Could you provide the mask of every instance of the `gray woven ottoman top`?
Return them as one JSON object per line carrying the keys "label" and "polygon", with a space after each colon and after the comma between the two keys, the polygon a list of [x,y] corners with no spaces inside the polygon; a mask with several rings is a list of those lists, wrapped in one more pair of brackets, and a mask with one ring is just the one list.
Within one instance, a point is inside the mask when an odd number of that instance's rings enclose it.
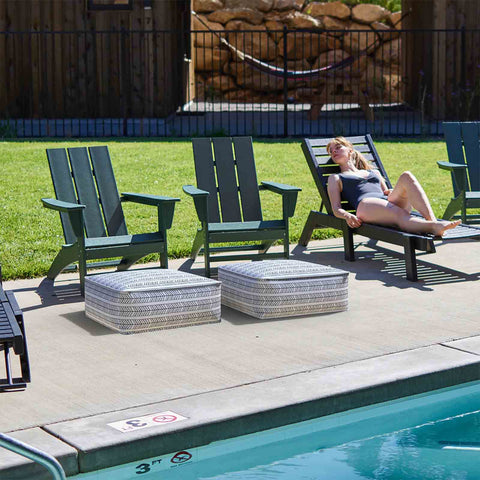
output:
{"label": "gray woven ottoman top", "polygon": [[295,260],[268,260],[248,263],[241,263],[219,266],[218,271],[218,277],[222,284],[222,304],[246,313],[257,318],[273,318],[342,311],[348,309],[348,272],[327,266]]}
{"label": "gray woven ottoman top", "polygon": [[88,317],[116,331],[123,333],[130,333],[216,322],[220,321],[220,289],[221,285],[218,281],[175,270],[159,269],[144,269],[93,275],[85,277],[85,312]]}

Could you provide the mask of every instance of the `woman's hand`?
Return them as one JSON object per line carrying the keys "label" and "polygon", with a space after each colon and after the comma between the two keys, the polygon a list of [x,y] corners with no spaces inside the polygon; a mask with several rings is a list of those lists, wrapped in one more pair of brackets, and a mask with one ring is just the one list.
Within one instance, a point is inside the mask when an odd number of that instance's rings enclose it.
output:
{"label": "woman's hand", "polygon": [[357,228],[361,226],[362,225],[362,221],[355,215],[350,213],[347,213],[345,217],[347,224],[350,228]]}
{"label": "woman's hand", "polygon": [[384,193],[384,195],[388,197],[391,193],[392,193],[393,189],[386,188],[383,193]]}

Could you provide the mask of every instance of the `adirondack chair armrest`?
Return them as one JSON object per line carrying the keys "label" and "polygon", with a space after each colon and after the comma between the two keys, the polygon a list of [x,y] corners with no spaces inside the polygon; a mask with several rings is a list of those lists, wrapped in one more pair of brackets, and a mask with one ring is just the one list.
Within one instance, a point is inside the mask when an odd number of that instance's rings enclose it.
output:
{"label": "adirondack chair armrest", "polygon": [[198,218],[202,222],[208,222],[208,200],[209,192],[204,190],[199,189],[192,185],[184,185],[183,190],[186,194],[190,195],[193,199]]}
{"label": "adirondack chair armrest", "polygon": [[50,198],[41,198],[44,207],[52,209],[57,211],[66,213],[75,212],[81,211],[87,207],[81,204],[76,204],[69,202],[67,202]]}
{"label": "adirondack chair armrest", "polygon": [[456,192],[455,188],[460,192],[465,192],[467,189],[467,165],[443,161],[437,161],[437,164],[440,168],[451,172],[453,183],[454,181],[454,189]]}
{"label": "adirondack chair armrest", "polygon": [[62,213],[67,213],[69,217],[70,221],[74,234],[77,238],[77,242],[78,241],[82,242],[84,238],[84,223],[83,210],[87,207],[82,204],[76,204],[69,202],[62,201],[50,198],[41,198],[44,207],[52,209]]}
{"label": "adirondack chair armrest", "polygon": [[198,188],[192,185],[184,185],[183,187],[183,191],[187,194],[193,197],[198,196],[208,196],[209,192]]}
{"label": "adirondack chair armrest", "polygon": [[452,162],[442,161],[437,161],[437,165],[442,169],[450,171],[456,170],[463,171],[461,170],[466,171],[467,167],[466,165],[453,163]]}
{"label": "adirondack chair armrest", "polygon": [[178,198],[161,196],[146,194],[139,194],[126,192],[122,192],[121,201],[129,201],[145,205],[156,206],[158,209],[158,223],[160,232],[170,229],[172,225],[174,213],[175,203],[181,200]]}
{"label": "adirondack chair armrest", "polygon": [[155,206],[159,206],[163,204],[179,202],[180,198],[153,195],[147,194],[139,194],[127,192],[122,192],[121,201],[130,201],[136,203],[147,205]]}
{"label": "adirondack chair armrest", "polygon": [[293,186],[287,184],[283,184],[275,182],[266,181],[262,181],[260,187],[261,189],[265,189],[279,194],[283,194],[291,192],[297,192],[301,191],[301,188]]}
{"label": "adirondack chair armrest", "polygon": [[260,187],[261,189],[265,189],[282,195],[283,215],[284,218],[288,218],[293,216],[295,211],[298,193],[302,189],[297,187],[285,184],[282,184],[274,182],[268,182],[262,181]]}

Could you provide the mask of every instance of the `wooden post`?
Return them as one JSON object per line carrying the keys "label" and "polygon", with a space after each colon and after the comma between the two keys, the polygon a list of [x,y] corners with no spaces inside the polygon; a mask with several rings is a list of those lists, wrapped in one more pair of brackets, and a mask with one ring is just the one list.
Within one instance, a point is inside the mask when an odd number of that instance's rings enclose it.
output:
{"label": "wooden post", "polygon": [[[426,113],[440,119],[466,120],[470,118],[459,118],[459,114],[472,118],[479,114],[478,101],[469,112],[464,111],[475,86],[480,86],[480,52],[478,48],[478,36],[474,36],[468,29],[477,29],[480,22],[480,2],[476,0],[402,0],[402,11],[406,14],[402,27],[408,29],[438,30],[434,32],[426,32],[422,34],[414,32],[407,32],[404,37],[406,41],[402,45],[403,64],[406,86],[406,101],[413,105],[418,105],[424,87],[431,96],[431,104]],[[462,38],[461,29],[466,29]],[[449,32],[452,28],[459,30]]]}

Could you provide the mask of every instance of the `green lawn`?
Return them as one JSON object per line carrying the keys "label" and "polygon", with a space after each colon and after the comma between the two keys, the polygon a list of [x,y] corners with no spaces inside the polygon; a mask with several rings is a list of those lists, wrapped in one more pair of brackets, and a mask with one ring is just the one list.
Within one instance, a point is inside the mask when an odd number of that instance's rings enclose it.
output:
{"label": "green lawn", "polygon": [[[4,279],[25,278],[45,275],[53,258],[64,241],[58,213],[43,208],[39,198],[54,196],[45,150],[52,147],[108,144],[111,154],[119,190],[181,197],[181,202],[177,203],[173,226],[169,233],[170,257],[187,257],[197,226],[197,221],[192,200],[183,193],[182,184],[195,183],[192,153],[190,140],[127,140],[123,139],[63,140],[55,141],[5,141],[1,142],[0,211],[0,255]],[[254,140],[258,180],[272,180],[301,187],[296,213],[291,223],[291,243],[297,242],[310,208],[318,208],[320,200],[300,147],[300,140]],[[400,141],[377,141],[376,146],[391,180],[395,182],[402,170],[411,170],[423,184],[437,215],[442,215],[451,195],[451,182],[449,174],[437,168],[436,160],[447,159],[444,141]],[[124,204],[130,233],[153,232],[156,228],[156,210],[152,207]],[[265,219],[274,218],[281,210],[280,197],[268,192],[261,192]],[[334,236],[337,232],[330,230],[316,231],[315,238]]]}

